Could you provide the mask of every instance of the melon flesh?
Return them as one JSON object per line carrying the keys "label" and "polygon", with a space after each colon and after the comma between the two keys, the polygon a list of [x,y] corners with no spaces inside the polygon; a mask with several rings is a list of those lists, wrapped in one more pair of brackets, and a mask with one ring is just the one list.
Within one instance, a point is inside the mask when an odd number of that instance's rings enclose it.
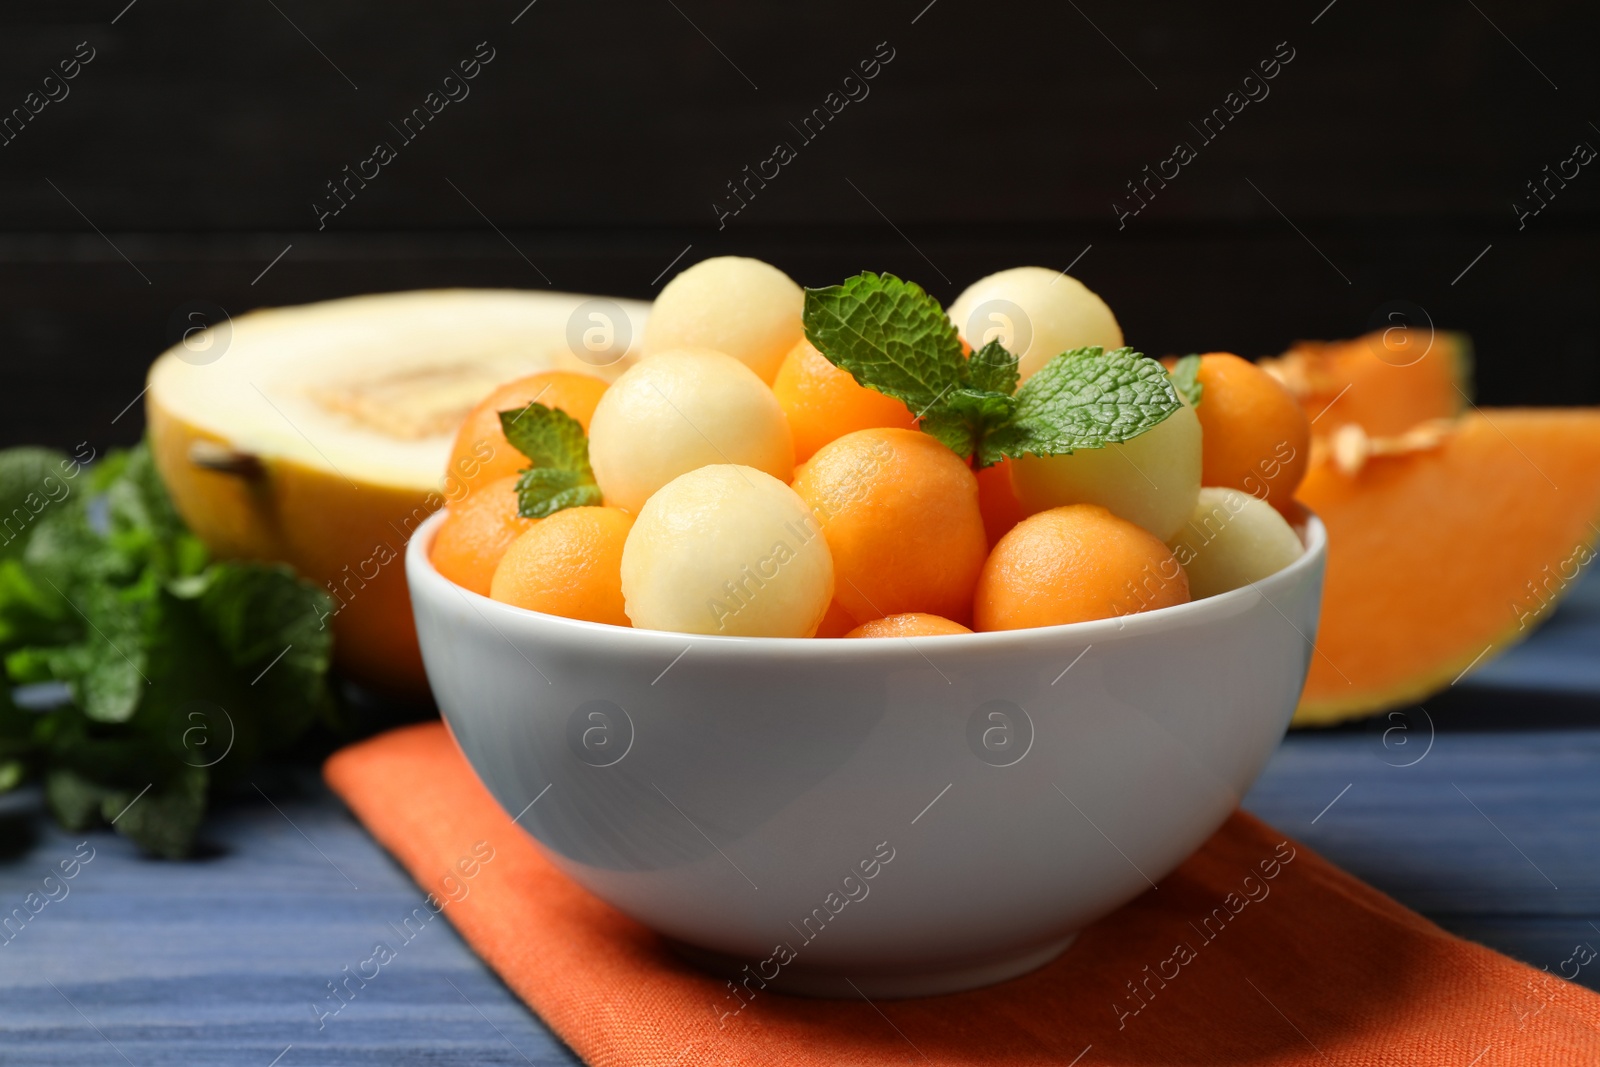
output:
{"label": "melon flesh", "polygon": [[1285,568],[1301,556],[1304,548],[1297,534],[1276,508],[1263,500],[1233,488],[1209,487],[1200,489],[1199,498],[1191,517],[1168,543],[1188,576],[1191,599],[1203,599],[1256,583]]}
{"label": "melon flesh", "polygon": [[1470,399],[1471,343],[1463,333],[1396,328],[1350,340],[1330,342],[1299,342],[1280,357],[1261,360],[1259,365],[1287,387],[1313,421],[1313,434],[1326,437],[1345,424],[1356,424],[1373,437],[1399,435],[1422,421],[1458,416]]}
{"label": "melon flesh", "polygon": [[[335,597],[335,657],[347,673],[374,687],[407,695],[427,695],[401,562],[409,534],[444,501],[440,492],[455,431],[471,407],[499,383],[547,369],[573,369],[613,379],[629,362],[592,367],[572,349],[570,322],[589,298],[576,295],[485,290],[446,290],[366,296],[240,315],[206,345],[173,348],[151,367],[146,407],[153,456],[178,510],[191,529],[219,556],[286,561]],[[615,300],[636,339],[642,333],[646,304]]]}
{"label": "melon flesh", "polygon": [[[586,296],[487,290],[445,290],[374,295],[250,313],[233,319],[224,351],[211,362],[187,362],[177,347],[160,357],[148,377],[152,399],[167,413],[252,455],[294,462],[364,483],[427,491],[439,487],[455,431],[471,407],[500,383],[545,369],[577,370],[611,380],[621,373],[623,362],[604,367],[586,365],[568,349],[568,320]],[[643,330],[644,304],[616,302],[630,314],[635,337]]]}
{"label": "melon flesh", "polygon": [[1391,454],[1374,454],[1353,474],[1341,469],[1329,448],[1319,447],[1297,495],[1328,527],[1328,556],[1318,643],[1295,722],[1321,723],[1416,702],[1451,684],[1461,673],[1525,637],[1578,578],[1600,536],[1600,411],[1572,409],[1490,409],[1463,416],[1432,445]]}

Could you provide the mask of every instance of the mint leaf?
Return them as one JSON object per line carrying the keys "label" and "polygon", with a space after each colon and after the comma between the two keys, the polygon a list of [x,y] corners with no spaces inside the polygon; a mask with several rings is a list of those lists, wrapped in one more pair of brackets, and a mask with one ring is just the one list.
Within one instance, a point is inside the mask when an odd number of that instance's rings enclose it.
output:
{"label": "mint leaf", "polygon": [[[91,523],[88,502],[91,492],[79,492],[70,497],[62,507],[48,509],[37,521],[22,558],[25,569],[48,597],[59,599],[49,582],[70,593],[83,584],[107,584],[119,587],[135,580],[144,568],[146,562],[137,546],[108,538],[103,522],[99,530]],[[78,618],[70,609],[64,609],[67,615]]]}
{"label": "mint leaf", "polygon": [[1015,412],[1009,425],[996,430],[984,444],[994,456],[1054,455],[1126,441],[1158,424],[1179,409],[1183,403],[1162,365],[1126,347],[1107,352],[1097,346],[1060,353],[1027,381],[1017,395]]}
{"label": "mint leaf", "polygon": [[148,636],[154,620],[153,588],[146,583],[122,589],[103,584],[87,584],[76,587],[71,595],[59,586],[48,595],[59,596],[69,617],[81,627],[74,639],[59,644],[27,646],[8,654],[5,666],[14,681],[25,683],[52,681],[67,682],[74,701],[92,721],[118,724],[133,718],[147,687],[147,664]]}
{"label": "mint leaf", "polygon": [[524,470],[516,486],[519,502],[519,514],[525,518],[544,518],[566,508],[599,505],[602,497],[589,463],[587,439],[582,425],[564,411],[531,402],[526,408],[499,412],[502,428],[508,441],[532,462],[532,466]]}
{"label": "mint leaf", "polygon": [[18,561],[0,559],[0,649],[32,644],[52,644],[70,640],[76,631],[65,617],[71,614],[71,608]]}
{"label": "mint leaf", "polygon": [[841,285],[805,291],[803,319],[806,337],[828,360],[850,373],[858,383],[902,401],[920,417],[963,382],[965,360],[956,330],[937,302],[917,285],[891,275],[866,272],[847,280]]}
{"label": "mint leaf", "polygon": [[526,518],[544,518],[566,508],[601,505],[602,495],[591,474],[547,468],[531,468],[523,473],[517,484],[519,499],[519,514]]}
{"label": "mint leaf", "polygon": [[1196,354],[1190,354],[1178,359],[1169,374],[1175,389],[1191,406],[1198,406],[1202,402],[1203,388],[1197,377],[1202,357]]}
{"label": "mint leaf", "polygon": [[45,776],[45,799],[52,813],[60,824],[69,831],[79,832],[98,825],[101,820],[100,811],[105,800],[113,791],[67,768],[59,768],[51,771]]}
{"label": "mint leaf", "polygon": [[43,717],[22,709],[15,704],[9,689],[0,684],[0,796],[26,781],[29,769],[29,760],[35,741],[35,723]]}
{"label": "mint leaf", "polygon": [[1015,398],[998,392],[983,392],[967,389],[958,389],[950,392],[945,399],[922,417],[919,428],[935,437],[965,460],[978,453],[980,468],[998,460],[984,458],[986,442],[993,433],[1009,424],[1017,402]]}
{"label": "mint leaf", "polygon": [[499,412],[502,429],[508,441],[535,466],[574,470],[588,467],[588,446],[582,425],[564,411],[534,402],[523,408]]}
{"label": "mint leaf", "polygon": [[971,354],[964,367],[964,380],[971,388],[979,391],[1003,394],[1009,396],[1015,393],[1019,380],[1019,357],[1007,351],[998,340],[992,340]]}
{"label": "mint leaf", "polygon": [[935,438],[963,459],[969,458],[977,449],[980,439],[977,429],[965,418],[947,410],[935,409],[924,416],[918,425],[919,429]]}
{"label": "mint leaf", "polygon": [[103,485],[109,545],[128,556],[141,559],[163,576],[178,576],[197,573],[207,562],[207,553],[197,538],[188,532],[166,493],[148,448],[138,448],[108,459],[117,461],[109,464],[104,472],[91,468],[95,482]]}
{"label": "mint leaf", "polygon": [[140,797],[138,790],[119,791],[105,796],[101,802],[100,815],[108,821],[116,819],[115,828],[150,853],[168,859],[183,859],[190,853],[194,839],[204,815],[209,775],[203,767],[182,766],[168,780],[155,783],[151,789]]}
{"label": "mint leaf", "polygon": [[17,555],[26,547],[35,517],[72,492],[70,484],[64,477],[61,463],[68,462],[64,454],[46,448],[21,447],[0,450],[0,559]]}
{"label": "mint leaf", "polygon": [[113,821],[115,830],[139,844],[145,851],[171,860],[187,857],[205,810],[208,776],[206,769],[163,761],[158,754],[147,750],[137,754],[142,765],[112,768],[113,781],[84,768],[69,765],[52,769],[45,777],[45,797],[51,812],[66,829],[79,833]]}
{"label": "mint leaf", "polygon": [[332,632],[326,623],[335,610],[332,600],[325,591],[299,577],[287,565],[244,562],[221,562],[208,566],[194,603],[198,617],[225,660],[256,690],[278,720],[279,737],[292,737],[314,718],[327,718],[332,712],[332,697],[327,682],[332,652]]}

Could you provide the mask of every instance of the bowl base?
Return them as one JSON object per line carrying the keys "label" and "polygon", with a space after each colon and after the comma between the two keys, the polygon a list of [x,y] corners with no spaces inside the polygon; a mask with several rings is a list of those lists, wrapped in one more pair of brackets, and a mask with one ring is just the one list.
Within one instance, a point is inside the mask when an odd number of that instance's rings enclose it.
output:
{"label": "bowl base", "polygon": [[747,981],[749,989],[804,997],[836,999],[898,999],[954,993],[996,984],[1026,974],[1052,961],[1072,944],[1078,935],[1074,933],[1044,945],[977,964],[944,969],[846,974],[831,970],[808,968],[798,960],[782,968],[777,976],[763,983],[752,971],[748,959],[729,956],[677,942],[669,942],[676,953],[696,967],[738,984]]}

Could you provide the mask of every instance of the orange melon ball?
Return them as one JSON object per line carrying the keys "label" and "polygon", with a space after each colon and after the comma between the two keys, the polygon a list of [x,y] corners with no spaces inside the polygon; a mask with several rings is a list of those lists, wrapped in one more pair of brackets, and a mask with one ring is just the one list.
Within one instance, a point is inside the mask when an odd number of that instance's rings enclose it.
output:
{"label": "orange melon ball", "polygon": [[988,543],[991,548],[1024,517],[1024,511],[1013,488],[1010,458],[978,471],[979,501]]}
{"label": "orange melon ball", "polygon": [[500,385],[473,408],[457,432],[445,478],[445,498],[452,504],[491,482],[529,467],[531,462],[506,441],[499,416],[500,411],[519,410],[534,402],[566,412],[586,429],[607,383],[590,375],[560,370],[535,374]]}
{"label": "orange melon ball", "polygon": [[876,428],[849,433],[824,446],[797,471],[793,485],[820,525],[835,563],[835,599],[857,622],[910,612],[929,613],[960,621],[970,617],[973,589],[988,550],[975,477],[964,461],[935,439],[912,429]]}
{"label": "orange melon ball", "polygon": [[493,574],[489,595],[495,600],[551,615],[619,626],[631,626],[625,611],[621,583],[621,556],[633,519],[627,512],[611,507],[576,507],[558,511],[527,529],[507,548]]}
{"label": "orange melon ball", "polygon": [[804,338],[789,351],[777,373],[773,388],[793,434],[796,462],[804,462],[827,443],[856,430],[883,427],[914,428],[914,415],[901,401],[860,384],[848,372],[834,365]]}
{"label": "orange melon ball", "polygon": [[813,636],[824,638],[840,638],[848,635],[857,625],[856,620],[834,599],[830,603],[824,616]]}
{"label": "orange melon ball", "polygon": [[1236,489],[1269,502],[1283,514],[1293,509],[1293,496],[1309,465],[1311,428],[1303,408],[1280,382],[1250,361],[1228,353],[1203,354],[1197,377],[1203,391],[1196,412],[1202,428],[1202,485]]}
{"label": "orange melon ball", "polygon": [[1108,618],[1184,603],[1190,599],[1187,576],[1168,547],[1142,527],[1118,517],[1099,505],[1073,504],[1038,513],[1022,521],[1002,539],[987,559],[978,583],[974,611],[976,630],[987,631],[1038,627]]}
{"label": "orange melon ball", "polygon": [[439,573],[456,584],[481,595],[489,595],[494,572],[506,550],[523,533],[537,524],[538,520],[522,518],[518,513],[519,504],[515,486],[520,476],[514,474],[494,480],[448,508],[447,516],[435,536],[430,552],[430,561]]}
{"label": "orange melon ball", "polygon": [[866,622],[844,635],[848,638],[881,638],[935,636],[972,633],[968,627],[936,615],[921,613],[907,613]]}

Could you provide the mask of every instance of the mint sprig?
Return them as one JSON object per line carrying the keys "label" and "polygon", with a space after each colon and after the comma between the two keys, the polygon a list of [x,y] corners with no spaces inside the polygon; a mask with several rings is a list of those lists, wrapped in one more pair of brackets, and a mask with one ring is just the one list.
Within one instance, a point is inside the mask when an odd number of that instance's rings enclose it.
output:
{"label": "mint sprig", "polygon": [[961,388],[950,391],[942,402],[925,413],[919,423],[919,428],[933,436],[963,458],[979,455],[979,467],[998,462],[998,458],[985,458],[988,454],[985,445],[1014,418],[1018,398],[1000,393]]}
{"label": "mint sprig", "polygon": [[502,429],[509,443],[530,460],[532,466],[523,470],[516,487],[520,515],[525,518],[545,518],[565,508],[600,505],[602,496],[589,463],[587,439],[582,425],[565,412],[534,402],[523,408],[499,412]]}
{"label": "mint sprig", "polygon": [[1125,441],[1150,429],[1183,406],[1174,381],[1160,364],[1126,347],[1107,352],[1097,346],[1059,353],[1019,389],[1018,358],[993,340],[963,359],[957,331],[936,301],[916,285],[887,274],[862,273],[839,285],[805,292],[804,323],[807,338],[826,358],[852,375],[858,383],[903,401],[918,418],[920,428],[981,468],[1011,457],[1063,454]]}
{"label": "mint sprig", "polygon": [[920,428],[938,439],[965,459],[977,453],[980,467],[989,465],[1004,457],[991,457],[984,446],[994,433],[1010,423],[1014,417],[1017,401],[1014,395],[1019,380],[1018,357],[1012,354],[997,340],[992,340],[963,360],[960,386],[950,390],[921,417]]}
{"label": "mint sprig", "polygon": [[1178,359],[1169,373],[1176,391],[1192,406],[1200,405],[1203,395],[1203,385],[1197,380],[1202,358],[1197,354],[1191,354]]}

